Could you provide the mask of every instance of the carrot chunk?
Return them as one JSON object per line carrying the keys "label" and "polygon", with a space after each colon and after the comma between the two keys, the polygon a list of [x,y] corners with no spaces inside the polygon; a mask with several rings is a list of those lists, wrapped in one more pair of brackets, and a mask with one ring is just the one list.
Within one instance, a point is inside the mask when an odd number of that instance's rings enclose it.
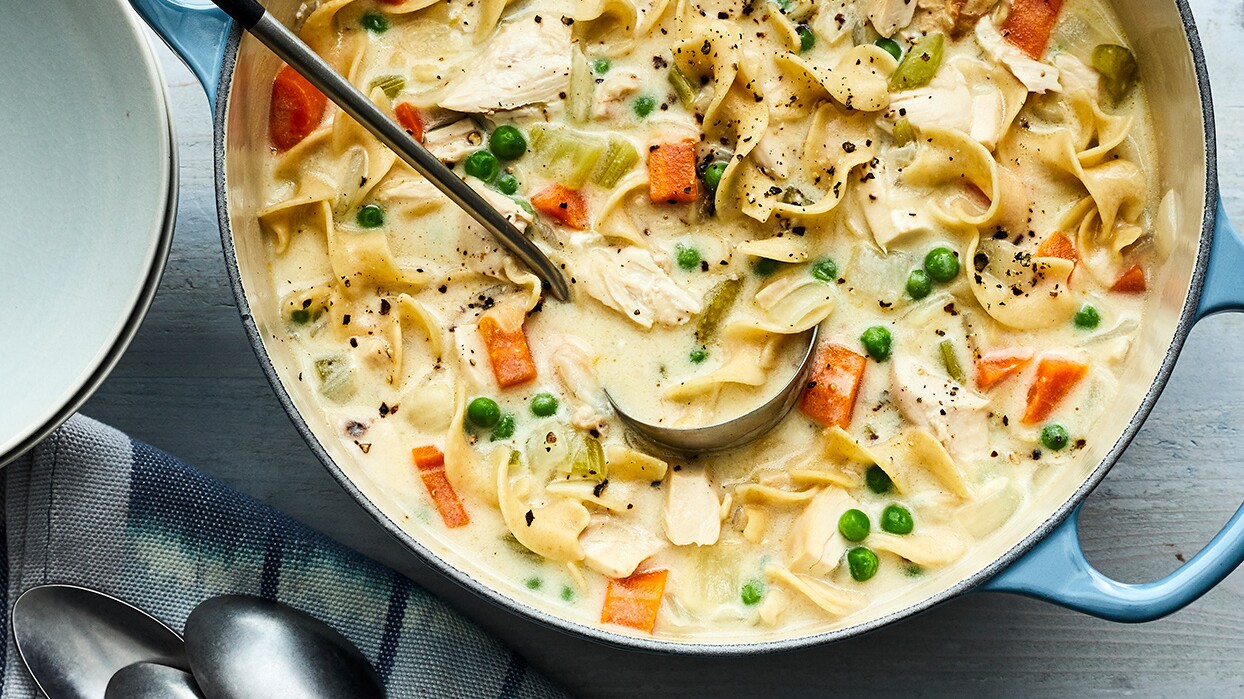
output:
{"label": "carrot chunk", "polygon": [[651,633],[655,625],[669,570],[658,570],[648,572],[636,573],[627,578],[610,580],[607,590],[601,616],[602,623],[612,623]]}
{"label": "carrot chunk", "polygon": [[1147,282],[1145,273],[1143,269],[1140,265],[1133,265],[1118,278],[1110,288],[1111,291],[1123,293],[1143,293],[1147,288]]}
{"label": "carrot chunk", "polygon": [[1072,360],[1046,357],[1040,360],[1035,381],[1028,391],[1026,411],[1022,419],[1023,424],[1034,424],[1045,420],[1050,414],[1083,379],[1087,374],[1088,366]]}
{"label": "carrot chunk", "polygon": [[1075,262],[1079,260],[1078,254],[1072,242],[1067,236],[1060,232],[1054,232],[1043,241],[1036,251],[1037,257],[1053,257],[1065,259]]}
{"label": "carrot chunk", "polygon": [[1033,354],[1031,350],[1025,349],[1005,349],[995,351],[982,355],[976,362],[976,386],[981,389],[987,389],[1017,373],[1031,360]]}
{"label": "carrot chunk", "polygon": [[846,428],[850,425],[863,374],[867,361],[865,357],[839,345],[830,344],[820,348],[814,369],[800,402],[800,410],[822,425]]}
{"label": "carrot chunk", "polygon": [[479,331],[488,354],[494,375],[499,386],[505,388],[524,383],[537,377],[537,371],[532,358],[523,326],[524,314],[516,306],[496,306],[479,320]]}
{"label": "carrot chunk", "polygon": [[1013,0],[1011,10],[1001,29],[1001,34],[1012,44],[1033,60],[1040,60],[1044,54],[1052,31],[1064,0]]}
{"label": "carrot chunk", "polygon": [[698,197],[698,186],[695,167],[695,142],[692,138],[679,141],[650,145],[647,157],[649,176],[650,199],[654,203],[683,203],[695,201]]}
{"label": "carrot chunk", "polygon": [[270,139],[279,151],[286,151],[296,145],[313,132],[323,119],[327,101],[326,97],[297,72],[288,66],[284,66],[278,72],[273,82],[269,117]]}
{"label": "carrot chunk", "polygon": [[420,477],[443,521],[448,528],[455,528],[469,524],[470,519],[455,490],[446,475],[444,468],[444,455],[437,447],[429,445],[412,448],[412,456]]}
{"label": "carrot chunk", "polygon": [[532,196],[531,201],[532,206],[540,213],[556,220],[565,226],[579,230],[587,229],[589,222],[586,201],[580,192],[566,187],[560,184],[553,184]]}
{"label": "carrot chunk", "polygon": [[412,105],[404,102],[398,104],[395,109],[395,116],[400,126],[405,130],[417,141],[421,143],[424,141],[425,126],[419,110]]}

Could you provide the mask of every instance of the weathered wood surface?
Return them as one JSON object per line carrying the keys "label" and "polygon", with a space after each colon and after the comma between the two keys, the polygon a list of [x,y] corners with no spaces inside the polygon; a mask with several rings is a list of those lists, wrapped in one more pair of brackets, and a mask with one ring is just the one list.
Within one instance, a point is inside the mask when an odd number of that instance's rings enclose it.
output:
{"label": "weathered wood surface", "polygon": [[[83,411],[175,454],[421,582],[520,650],[529,660],[577,693],[596,696],[680,696],[1045,695],[1074,696],[1123,695],[1244,696],[1244,573],[1237,573],[1200,601],[1165,620],[1134,627],[1108,623],[1026,599],[983,594],[955,600],[927,614],[854,641],[793,654],[726,660],[641,655],[604,648],[550,631],[478,600],[423,565],[381,530],[339,488],[297,436],[266,383],[242,331],[224,271],[213,201],[210,124],[205,99],[189,73],[161,46],[163,64],[170,82],[181,155],[181,204],[172,257],[152,311],[127,356]],[[1194,553],[1234,511],[1244,495],[1244,358],[1244,318],[1220,315],[1195,329],[1169,386],[1140,436],[1087,504],[1081,530],[1091,559],[1104,571],[1126,581],[1154,580]],[[1244,43],[1244,8],[1238,0],[1193,0],[1210,63],[1217,111],[1221,173],[1227,211],[1244,223],[1244,84],[1239,75],[1239,52]]]}

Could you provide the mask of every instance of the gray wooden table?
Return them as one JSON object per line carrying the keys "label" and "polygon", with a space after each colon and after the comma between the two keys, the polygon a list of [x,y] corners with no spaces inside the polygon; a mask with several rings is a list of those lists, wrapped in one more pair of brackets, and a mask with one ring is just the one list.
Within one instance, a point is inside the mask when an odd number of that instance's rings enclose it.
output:
{"label": "gray wooden table", "polygon": [[[170,85],[181,156],[181,200],[172,256],[154,307],[124,360],[83,411],[168,451],[347,544],[407,574],[495,633],[576,694],[595,696],[858,696],[862,694],[945,695],[1124,695],[1244,696],[1244,573],[1238,572],[1206,597],[1167,619],[1135,627],[1108,623],[1019,597],[981,594],[955,600],[924,615],[851,642],[791,654],[728,660],[670,657],[628,653],[563,636],[483,602],[437,575],[382,531],[335,483],[294,431],[262,375],[241,328],[224,270],[213,201],[210,122],[205,98],[189,73],[161,46],[163,63]],[[1195,329],[1170,383],[1145,429],[1085,507],[1081,530],[1091,560],[1105,572],[1125,581],[1155,580],[1195,553],[1240,504],[1244,491],[1244,429],[1244,317],[1220,315]],[[1244,8],[1239,0],[1192,0],[1210,61],[1216,102],[1221,172],[1227,210],[1244,225],[1244,84],[1239,77],[1239,53],[1244,44]]]}

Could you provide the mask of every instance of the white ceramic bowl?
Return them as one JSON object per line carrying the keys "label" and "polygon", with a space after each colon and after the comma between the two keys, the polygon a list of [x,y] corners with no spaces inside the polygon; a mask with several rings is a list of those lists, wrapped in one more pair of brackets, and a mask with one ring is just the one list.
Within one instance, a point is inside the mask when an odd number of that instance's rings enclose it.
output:
{"label": "white ceramic bowl", "polygon": [[0,328],[0,464],[10,461],[57,426],[84,401],[115,364],[143,318],[158,284],[172,237],[177,172],[165,85],[141,22],[125,0],[20,0],[0,3],[0,239],[0,287],[5,311]]}

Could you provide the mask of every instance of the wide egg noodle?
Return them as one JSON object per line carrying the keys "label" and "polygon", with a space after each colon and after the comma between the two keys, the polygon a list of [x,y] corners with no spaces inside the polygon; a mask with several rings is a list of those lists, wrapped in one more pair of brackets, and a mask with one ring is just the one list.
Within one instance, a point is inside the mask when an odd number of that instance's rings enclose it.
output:
{"label": "wide egg noodle", "polygon": [[[1004,240],[984,239],[974,235],[962,258],[975,267],[967,271],[974,296],[984,310],[995,320],[1008,327],[1024,330],[1051,328],[1069,322],[1079,308],[1079,297],[1071,287],[1070,278],[1075,266],[1073,261],[1055,257],[1037,257]],[[985,262],[975,269],[978,262]]]}

